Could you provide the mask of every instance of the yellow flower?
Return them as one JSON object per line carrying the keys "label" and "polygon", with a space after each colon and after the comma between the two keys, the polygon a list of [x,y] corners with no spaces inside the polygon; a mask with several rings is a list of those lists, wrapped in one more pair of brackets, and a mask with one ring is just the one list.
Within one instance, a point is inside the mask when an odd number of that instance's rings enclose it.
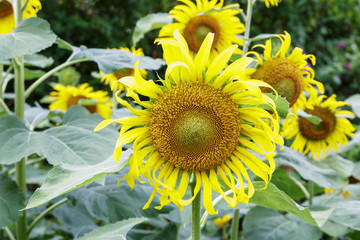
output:
{"label": "yellow flower", "polygon": [[[278,133],[279,127],[278,121],[269,113],[257,105],[265,104],[275,108],[274,102],[260,91],[259,86],[267,86],[264,82],[241,78],[246,75],[247,67],[253,60],[249,58],[242,58],[226,66],[237,45],[230,46],[209,64],[209,56],[214,37],[212,33],[207,36],[195,58],[190,54],[187,43],[181,34],[176,30],[173,39],[165,39],[156,41],[162,45],[168,66],[161,86],[156,85],[154,81],[143,79],[135,65],[135,77],[126,77],[120,80],[129,90],[127,95],[133,98],[135,102],[146,109],[142,110],[134,109],[130,104],[118,97],[118,101],[129,109],[135,116],[122,119],[106,120],[99,124],[94,131],[98,131],[114,121],[122,125],[120,133],[113,156],[118,162],[124,144],[133,143],[133,156],[129,159],[130,169],[125,178],[130,186],[134,188],[134,179],[139,180],[139,176],[147,177],[154,190],[144,209],[148,207],[157,192],[161,195],[159,209],[172,202],[181,209],[191,203],[202,187],[204,192],[203,203],[210,215],[216,213],[212,204],[212,190],[222,195],[232,208],[241,202],[247,202],[254,192],[254,188],[245,166],[262,179],[268,183],[275,168],[273,157],[276,143],[283,144],[283,140]],[[194,196],[187,200],[183,200],[190,178],[196,182]],[[229,196],[225,195],[220,182],[234,192]],[[140,100],[139,94],[150,99],[148,101]],[[254,152],[265,158],[265,161],[260,160]],[[249,190],[245,190],[247,184]]]}
{"label": "yellow flower", "polygon": [[285,121],[283,125],[283,136],[288,139],[296,136],[291,146],[294,149],[306,154],[310,152],[313,158],[319,159],[321,154],[323,159],[326,155],[326,152],[332,150],[339,151],[339,144],[344,146],[348,141],[347,136],[352,137],[355,130],[350,121],[342,116],[346,116],[350,117],[354,115],[351,111],[338,109],[342,106],[349,104],[341,101],[336,101],[335,94],[325,100],[326,96],[322,94],[320,97],[312,96],[306,101],[299,101],[299,108],[303,110],[307,113],[320,118],[321,122],[316,125],[312,123],[305,118],[301,116],[290,115]]}
{"label": "yellow flower", "polygon": [[222,218],[220,217],[215,218],[214,222],[221,228],[223,228],[227,222],[228,222],[233,218],[229,215],[224,215]]}
{"label": "yellow flower", "polygon": [[[160,30],[159,37],[172,37],[174,30],[178,29],[186,40],[190,50],[197,54],[203,41],[209,32],[211,32],[215,34],[210,56],[211,59],[234,43],[242,45],[243,41],[237,38],[236,35],[243,33],[245,28],[236,15],[240,13],[240,11],[229,7],[239,6],[236,4],[223,7],[223,0],[217,1],[219,0],[196,0],[196,5],[190,0],[178,0],[185,4],[175,6],[169,13],[171,17],[176,21],[172,24],[166,25]],[[216,10],[205,14],[204,13],[212,10]],[[241,52],[239,48],[236,52]]]}
{"label": "yellow flower", "polygon": [[[7,0],[0,0],[0,34],[8,34],[12,32],[15,27],[15,21],[13,9],[12,4]],[[41,5],[40,0],[29,0],[29,1],[26,8],[23,13],[23,15],[24,19],[37,16],[37,12],[41,9]],[[24,4],[26,0],[23,0]]]}
{"label": "yellow flower", "polygon": [[260,0],[265,3],[267,8],[268,8],[273,5],[274,6],[278,6],[278,2],[280,2],[283,0]]}
{"label": "yellow flower", "polygon": [[315,64],[315,56],[310,54],[310,55],[303,54],[303,50],[297,47],[287,56],[287,53],[291,43],[291,36],[285,31],[284,35],[279,35],[278,37],[281,41],[281,46],[274,56],[272,54],[272,43],[270,39],[266,41],[265,45],[260,44],[255,46],[264,48],[263,56],[263,60],[257,52],[249,52],[255,55],[258,61],[258,65],[251,77],[255,79],[263,80],[272,86],[277,90],[278,94],[286,98],[290,104],[291,108],[299,98],[303,98],[303,89],[312,95],[317,95],[317,92],[313,85],[317,86],[321,93],[325,92],[322,84],[314,79],[314,72],[312,68],[307,65],[307,59],[310,59],[313,65]]}
{"label": "yellow flower", "polygon": [[55,84],[54,88],[56,91],[50,93],[51,97],[48,99],[55,101],[49,105],[49,110],[60,110],[67,111],[71,106],[79,104],[79,100],[83,99],[84,100],[95,100],[94,104],[88,105],[84,104],[83,106],[87,108],[90,113],[96,113],[100,114],[103,118],[110,118],[111,113],[111,109],[112,103],[107,95],[107,92],[103,91],[93,91],[93,88],[88,86],[88,83],[85,83],[78,87],[71,86],[64,86],[60,84]]}
{"label": "yellow flower", "polygon": [[[118,81],[118,79],[119,79],[126,76],[134,76],[134,69],[128,68],[124,68],[122,69],[118,69],[115,73],[109,74],[105,74],[102,72],[99,73],[103,76],[100,80],[100,81],[105,83],[105,84],[109,85],[112,91],[120,90],[122,91],[126,90],[126,86]],[[143,50],[141,48],[137,49],[133,47],[131,48],[131,52],[129,48],[120,47],[121,50],[125,50],[125,51],[133,53],[135,55],[140,56],[144,56]],[[141,75],[145,78],[147,74],[145,70],[140,70]]]}

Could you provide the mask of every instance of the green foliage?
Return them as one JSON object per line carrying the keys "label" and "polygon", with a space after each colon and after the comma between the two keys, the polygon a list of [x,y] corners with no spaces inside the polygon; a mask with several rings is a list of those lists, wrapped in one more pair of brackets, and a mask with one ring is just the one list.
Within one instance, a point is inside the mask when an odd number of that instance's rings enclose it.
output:
{"label": "green foliage", "polygon": [[111,240],[126,239],[126,235],[129,230],[135,225],[143,222],[147,219],[142,217],[140,218],[132,218],[125,220],[120,221],[115,223],[103,226],[96,229],[91,232],[84,235],[83,237],[79,238],[79,240],[95,240],[102,239]]}
{"label": "green foliage", "polygon": [[56,35],[51,31],[49,23],[47,21],[40,18],[30,18],[23,21],[14,29],[12,33],[8,34],[0,34],[0,59],[3,60],[17,57],[22,56],[28,54],[33,54],[38,52],[50,46],[54,43],[56,39]]}
{"label": "green foliage", "polygon": [[3,173],[0,173],[0,213],[1,211],[0,220],[0,229],[15,223],[21,215],[20,209],[24,208],[24,202],[25,200],[24,195],[21,190],[17,187],[16,183]]}

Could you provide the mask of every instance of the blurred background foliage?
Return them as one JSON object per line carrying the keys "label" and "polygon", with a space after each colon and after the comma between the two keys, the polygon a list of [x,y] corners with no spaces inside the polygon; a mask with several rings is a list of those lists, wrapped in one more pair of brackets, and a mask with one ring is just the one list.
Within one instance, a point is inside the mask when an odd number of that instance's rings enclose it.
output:
{"label": "blurred background foliage", "polygon": [[[291,34],[293,46],[301,47],[307,54],[315,54],[317,62],[314,68],[317,79],[325,84],[327,96],[334,93],[342,100],[360,91],[360,35],[360,1],[356,0],[339,1],[335,0],[283,0],[278,7],[265,8],[265,4],[258,2],[254,8],[251,33],[252,37],[262,33],[281,33],[285,30]],[[153,1],[149,0],[123,0],[119,1],[105,0],[53,0],[51,1],[42,1],[43,8],[39,13],[40,17],[47,19],[50,23],[54,32],[63,39],[76,46],[84,45],[95,48],[108,48],[131,47],[131,36],[137,21],[149,13],[168,12],[173,6],[177,5],[178,1],[170,0]],[[161,48],[153,43],[158,34],[158,29],[148,33],[135,47],[143,47],[145,55],[155,57],[162,57]],[[97,89],[104,88],[97,78],[91,77],[91,72],[98,70],[94,63],[85,63],[74,67],[81,73],[80,82],[88,82]],[[55,61],[53,66],[65,61],[69,53],[65,51],[61,51],[55,46],[43,52],[45,55],[52,56]],[[36,99],[49,93],[52,89],[47,85],[42,85],[32,97]],[[246,0],[239,0],[242,9],[246,12]],[[237,3],[235,1],[225,0],[225,4]],[[155,72],[150,77],[156,78]],[[55,75],[52,81],[57,81]]]}

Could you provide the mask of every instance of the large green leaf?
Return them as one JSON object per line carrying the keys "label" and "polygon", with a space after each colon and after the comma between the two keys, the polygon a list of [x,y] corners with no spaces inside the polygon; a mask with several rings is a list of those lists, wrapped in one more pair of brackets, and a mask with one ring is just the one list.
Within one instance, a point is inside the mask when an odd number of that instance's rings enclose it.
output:
{"label": "large green leaf", "polygon": [[154,14],[149,14],[144,17],[143,17],[137,21],[132,37],[133,45],[135,46],[138,41],[143,38],[146,33],[152,30],[160,28],[165,25],[169,24],[173,21],[169,14],[167,13],[152,13]]}
{"label": "large green leaf", "polygon": [[120,175],[107,175],[106,178],[105,186],[95,183],[93,183],[87,186],[76,190],[68,194],[69,198],[76,199],[78,205],[84,205],[87,210],[93,218],[101,220],[105,222],[114,222],[131,217],[138,217],[143,216],[150,217],[154,217],[161,213],[168,213],[174,209],[173,205],[164,206],[161,210],[158,210],[153,207],[161,205],[156,195],[148,209],[142,209],[148,200],[152,192],[153,188],[146,180],[144,183],[136,183],[133,189],[130,188],[125,180],[121,181],[119,185],[117,183],[126,171],[122,171]]}
{"label": "large green leaf", "polygon": [[127,240],[126,236],[127,232],[137,224],[141,223],[147,220],[146,218],[143,217],[139,218],[132,218],[103,226],[96,229],[91,232],[86,234],[82,237],[77,240],[100,240],[98,239],[107,240],[121,240],[119,239]]}
{"label": "large green leaf", "polygon": [[333,221],[340,224],[351,228],[360,231],[360,201],[358,200],[335,199],[334,199],[334,201],[330,201],[326,206],[329,206],[334,208],[334,210],[330,218]]}
{"label": "large green leaf", "polygon": [[79,47],[73,47],[74,54],[71,60],[74,60],[82,58],[86,58],[97,63],[99,70],[106,74],[111,73],[115,73],[118,69],[129,68],[134,68],[136,62],[139,61],[139,69],[145,69],[156,70],[165,64],[165,61],[159,58],[155,59],[145,56],[138,56],[124,50],[116,49],[108,49],[88,48],[85,46],[81,46]]}
{"label": "large green leaf", "polygon": [[48,174],[44,183],[41,187],[37,189],[31,197],[25,209],[33,208],[41,205],[61,195],[80,187],[88,184],[95,181],[108,173],[117,172],[124,167],[132,151],[128,150],[123,153],[120,159],[120,163],[116,163],[111,157],[104,161],[92,166],[70,166],[72,165],[55,166]]}
{"label": "large green leaf", "polygon": [[272,240],[318,240],[322,235],[321,231],[317,228],[297,218],[290,215],[282,215],[277,211],[260,207],[253,207],[247,214],[244,219],[243,224],[243,240],[257,240],[261,239]]}
{"label": "large green leaf", "polygon": [[345,100],[345,102],[349,103],[352,108],[352,109],[354,113],[357,117],[360,117],[360,94],[356,94],[354,95],[353,95]]}
{"label": "large green leaf", "polygon": [[13,58],[21,56],[28,54],[33,54],[51,46],[56,40],[56,35],[52,31],[49,24],[46,20],[36,17],[26,19],[19,24],[10,34],[0,34],[0,60]]}
{"label": "large green leaf", "polygon": [[[92,130],[103,120],[98,114],[91,114],[84,108],[80,106],[72,106],[66,113],[62,125],[54,127],[42,132],[37,132],[31,131],[18,119],[14,116],[7,116],[0,118],[0,163],[5,164],[12,164],[33,153],[37,153],[46,157],[49,163],[53,165],[64,164],[83,166],[94,165],[106,159],[112,154],[116,140],[118,136],[118,131],[113,128],[108,127],[96,133]],[[31,126],[38,122],[29,113]]]}
{"label": "large green leaf", "polygon": [[302,206],[298,204],[282,191],[277,188],[276,186],[271,183],[269,183],[266,189],[263,189],[265,183],[261,182],[253,182],[256,189],[254,194],[250,200],[250,202],[258,205],[264,207],[288,212],[315,226],[322,226],[331,214],[332,210],[331,208],[312,208],[311,210]]}
{"label": "large green leaf", "polygon": [[16,222],[21,215],[20,209],[24,207],[25,198],[23,193],[17,186],[15,182],[8,177],[3,174],[0,174],[0,229],[12,224],[16,223]]}
{"label": "large green leaf", "polygon": [[322,187],[329,188],[339,188],[347,184],[347,178],[341,176],[334,170],[330,168],[326,168],[320,167],[315,164],[311,163],[311,160],[302,154],[296,151],[291,149],[288,147],[284,147],[284,149],[278,152],[277,156],[282,164],[292,167],[301,175],[301,177],[307,180],[310,180]]}
{"label": "large green leaf", "polygon": [[44,68],[48,67],[52,65],[54,61],[53,58],[44,56],[45,55],[37,54],[33,54],[31,55],[25,55],[24,58],[24,62],[25,66],[33,66],[37,67]]}

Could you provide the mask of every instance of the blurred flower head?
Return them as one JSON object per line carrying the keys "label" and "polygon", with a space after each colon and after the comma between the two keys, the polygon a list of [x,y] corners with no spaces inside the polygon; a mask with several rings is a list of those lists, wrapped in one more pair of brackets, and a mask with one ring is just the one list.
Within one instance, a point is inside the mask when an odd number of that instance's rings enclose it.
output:
{"label": "blurred flower head", "polygon": [[229,215],[224,215],[223,217],[219,217],[215,218],[214,222],[221,228],[223,228],[227,222],[228,222],[233,218]]}
{"label": "blurred flower head", "polygon": [[260,0],[265,3],[266,7],[269,8],[271,6],[278,6],[278,3],[282,1],[283,0]]}
{"label": "blurred flower head", "polygon": [[58,77],[59,81],[59,83],[65,86],[72,85],[70,86],[75,86],[79,83],[80,77],[80,73],[73,67],[67,67],[56,73],[54,75]]}
{"label": "blurred flower head", "polygon": [[338,49],[342,49],[346,47],[346,43],[343,41],[339,41],[339,42],[335,47]]}
{"label": "blurred flower head", "polygon": [[[278,134],[279,128],[278,118],[258,106],[264,104],[275,110],[274,102],[260,91],[259,86],[269,86],[262,82],[248,79],[247,66],[254,61],[250,58],[240,58],[228,66],[228,61],[236,49],[236,45],[230,46],[213,61],[209,62],[215,34],[209,33],[203,42],[196,56],[192,55],[183,36],[176,29],[173,39],[156,40],[162,46],[168,66],[161,86],[156,85],[154,81],[143,79],[138,69],[138,65],[135,66],[135,75],[119,80],[128,87],[128,96],[133,98],[136,103],[144,108],[144,110],[135,109],[127,102],[120,98],[116,99],[132,112],[135,116],[116,120],[106,120],[99,124],[95,131],[100,130],[114,121],[122,125],[113,158],[118,161],[121,155],[123,145],[133,143],[134,154],[129,160],[130,170],[124,178],[132,188],[136,179],[140,181],[140,176],[147,177],[154,190],[144,208],[148,208],[156,193],[160,194],[160,205],[158,209],[172,202],[181,209],[192,202],[202,188],[204,208],[211,214],[216,214],[212,201],[212,191],[220,193],[230,206],[234,207],[241,202],[248,202],[255,190],[245,166],[267,184],[275,168],[273,157],[276,144],[283,144],[283,138]],[[183,200],[187,187],[191,182],[195,185],[193,197]],[[225,184],[233,193],[228,197],[219,183]],[[149,101],[141,100],[149,97]]]}
{"label": "blurred flower head", "polygon": [[112,103],[107,95],[107,92],[103,91],[93,91],[93,87],[89,87],[86,82],[78,87],[70,86],[64,86],[60,84],[56,84],[54,87],[55,91],[50,93],[51,97],[50,96],[49,100],[55,101],[49,105],[49,110],[60,110],[67,111],[71,106],[75,105],[80,104],[86,108],[91,113],[96,113],[100,114],[104,118],[110,118],[111,113],[111,109]]}
{"label": "blurred flower head", "polygon": [[288,139],[295,137],[291,147],[292,148],[306,154],[310,152],[313,158],[317,159],[326,157],[326,153],[331,150],[339,151],[339,145],[344,146],[348,141],[348,137],[352,137],[355,129],[346,117],[351,117],[355,115],[351,112],[346,110],[342,110],[339,108],[348,104],[344,102],[335,100],[335,94],[328,98],[324,95],[318,96],[312,96],[306,101],[299,101],[299,108],[303,110],[307,113],[320,118],[321,120],[317,125],[311,122],[304,117],[300,116],[291,115],[284,121],[282,135]]}
{"label": "blurred flower head", "polygon": [[[169,12],[171,17],[176,21],[172,24],[166,25],[160,30],[159,38],[172,37],[174,30],[178,29],[185,39],[191,52],[197,54],[203,41],[209,32],[214,33],[214,40],[211,49],[210,58],[213,59],[218,54],[234,43],[242,45],[243,41],[235,36],[244,32],[245,28],[236,15],[240,13],[240,11],[238,4],[223,6],[223,0],[197,0],[196,4],[189,0],[178,0],[184,3],[176,6]],[[241,52],[241,50],[237,48],[237,52]]]}

